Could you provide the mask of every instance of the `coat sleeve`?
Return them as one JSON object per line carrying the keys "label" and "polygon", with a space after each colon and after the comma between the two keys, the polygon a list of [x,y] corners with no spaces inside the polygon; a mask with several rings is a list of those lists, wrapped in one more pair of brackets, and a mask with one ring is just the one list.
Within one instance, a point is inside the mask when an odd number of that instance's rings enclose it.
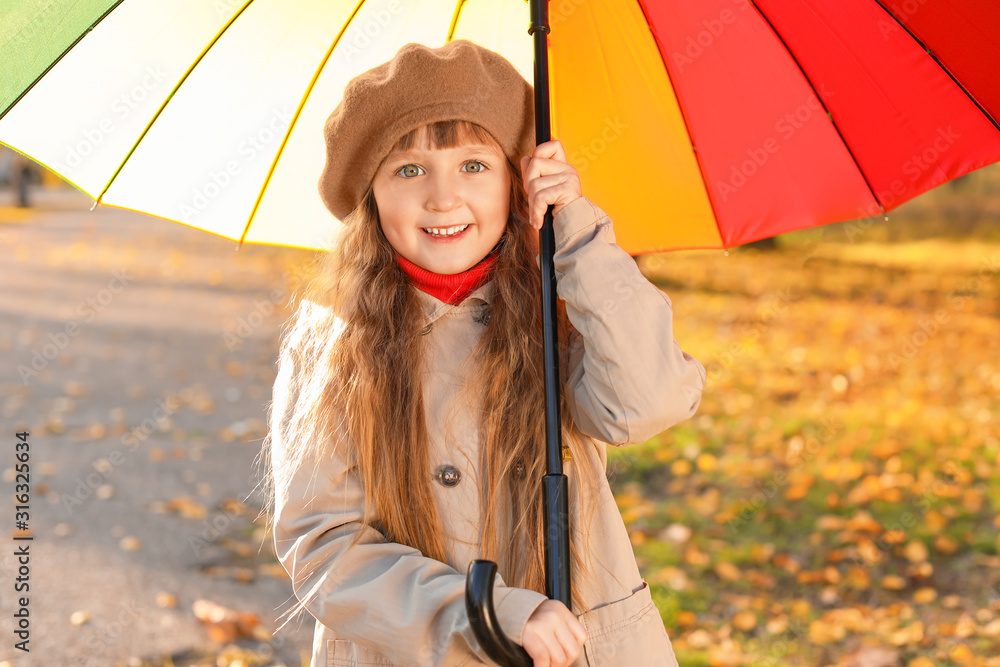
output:
{"label": "coat sleeve", "polygon": [[612,222],[605,212],[583,196],[560,209],[553,221],[556,241],[554,263],[559,297],[565,301],[570,321],[578,334],[571,334],[566,388],[569,408],[576,425],[586,434],[615,446],[641,443],[697,412],[707,375],[702,363],[681,349],[673,335],[672,306],[669,297],[644,277],[633,259],[616,243]]}
{"label": "coat sleeve", "polygon": [[[393,663],[427,667],[453,662],[473,651],[483,662],[490,663],[471,630],[464,603],[466,574],[407,545],[388,542],[380,532],[362,522],[364,489],[356,469],[339,456],[329,456],[318,466],[301,466],[290,480],[276,479],[273,537],[277,558],[291,578],[294,592],[300,600],[308,598],[306,609],[339,637],[373,648]],[[280,356],[270,417],[272,461],[280,462],[285,452],[288,418],[297,396],[296,384],[302,371],[302,360],[289,345]],[[493,598],[501,629],[514,641],[520,643],[527,619],[546,597],[538,592],[506,586],[497,573]],[[359,543],[347,549],[355,533],[362,532]],[[272,465],[272,474],[281,475],[281,465]]]}

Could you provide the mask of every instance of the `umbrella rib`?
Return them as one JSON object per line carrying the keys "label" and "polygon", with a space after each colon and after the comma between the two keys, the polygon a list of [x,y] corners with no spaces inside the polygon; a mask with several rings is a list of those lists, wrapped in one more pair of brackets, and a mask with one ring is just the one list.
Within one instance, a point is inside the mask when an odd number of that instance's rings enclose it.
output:
{"label": "umbrella rib", "polygon": [[266,175],[239,240],[238,250],[242,247],[248,232],[285,147],[311,92],[342,37],[351,24],[364,4],[365,0],[359,0],[350,15],[346,19],[324,55],[308,84],[298,104]]}
{"label": "umbrella rib", "polygon": [[800,71],[803,77],[813,91],[817,99],[838,135],[870,192],[874,201],[879,205],[880,213],[885,213],[885,209],[881,203],[867,177],[832,115],[807,74],[793,52],[757,3],[751,3],[782,45]]}
{"label": "umbrella rib", "polygon": [[139,145],[179,88],[186,80],[209,51],[238,17],[246,10],[253,0],[247,0],[242,6],[224,25],[191,64],[161,104],[118,167],[112,175],[99,194],[91,209],[92,210],[100,203],[103,196],[111,186]]}
{"label": "umbrella rib", "polygon": [[468,0],[458,0],[453,15],[446,38],[446,43],[450,43],[453,39],[454,35],[461,12]]}
{"label": "umbrella rib", "polygon": [[874,0],[883,10],[888,15],[909,34],[912,39],[927,53],[940,68],[945,73],[950,77],[959,88],[977,107],[999,132],[1000,130],[1000,124],[979,102],[971,93],[948,69],[938,58],[933,51],[926,46],[911,30],[890,11],[887,9],[881,0]]}
{"label": "umbrella rib", "polygon": [[42,78],[88,34],[105,18],[119,6],[125,0],[118,0],[99,17],[85,30],[80,33],[77,37],[56,59],[52,61],[38,77],[13,100],[9,106],[0,113],[1,120]]}

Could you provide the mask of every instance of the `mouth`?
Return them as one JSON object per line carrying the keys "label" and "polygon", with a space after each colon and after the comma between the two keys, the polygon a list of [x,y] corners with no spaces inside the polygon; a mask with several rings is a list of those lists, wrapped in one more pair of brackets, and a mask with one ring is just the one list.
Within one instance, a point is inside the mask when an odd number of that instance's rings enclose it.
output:
{"label": "mouth", "polygon": [[455,239],[463,235],[471,225],[468,224],[448,227],[421,228],[424,233],[430,237],[435,239],[448,240]]}

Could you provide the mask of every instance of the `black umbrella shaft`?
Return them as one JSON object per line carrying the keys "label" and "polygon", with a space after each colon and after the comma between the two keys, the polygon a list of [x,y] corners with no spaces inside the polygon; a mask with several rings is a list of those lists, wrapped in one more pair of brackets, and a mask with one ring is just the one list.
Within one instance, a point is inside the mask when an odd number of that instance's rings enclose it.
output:
{"label": "black umbrella shaft", "polygon": [[[557,295],[553,256],[555,247],[553,223],[553,205],[548,205],[539,237],[540,253],[545,395],[545,420],[547,473],[543,480],[543,503],[544,509],[546,593],[549,598],[562,601],[567,607],[571,607],[571,595],[567,479],[562,470],[559,367],[557,343]],[[531,0],[531,24],[528,30],[534,41],[534,108],[536,145],[550,141],[550,125],[547,48],[548,20],[548,0]]]}

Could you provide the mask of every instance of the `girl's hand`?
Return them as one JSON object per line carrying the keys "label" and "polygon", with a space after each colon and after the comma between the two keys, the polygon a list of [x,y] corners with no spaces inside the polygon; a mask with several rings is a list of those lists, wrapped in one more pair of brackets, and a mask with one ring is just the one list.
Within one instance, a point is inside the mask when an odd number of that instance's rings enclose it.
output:
{"label": "girl's hand", "polygon": [[563,207],[582,196],[582,188],[578,172],[572,165],[568,164],[563,146],[558,140],[550,140],[535,147],[531,157],[523,156],[520,160],[522,179],[528,199],[529,223],[536,229],[541,229],[548,204],[554,204],[553,215],[554,217]]}
{"label": "girl's hand", "polygon": [[535,667],[567,667],[578,658],[582,646],[587,638],[586,630],[577,618],[561,601],[549,599],[543,602],[530,616],[523,631],[523,647],[532,658]]}

